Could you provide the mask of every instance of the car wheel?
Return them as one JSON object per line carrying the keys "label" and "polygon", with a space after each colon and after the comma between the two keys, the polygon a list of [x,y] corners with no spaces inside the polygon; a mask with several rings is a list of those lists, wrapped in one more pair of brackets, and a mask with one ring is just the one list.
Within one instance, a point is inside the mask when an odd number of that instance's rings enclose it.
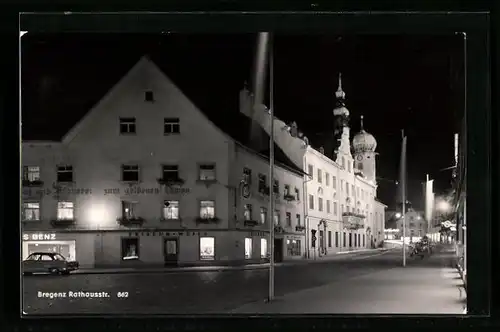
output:
{"label": "car wheel", "polygon": [[59,274],[59,270],[56,268],[50,268],[49,271],[51,274]]}

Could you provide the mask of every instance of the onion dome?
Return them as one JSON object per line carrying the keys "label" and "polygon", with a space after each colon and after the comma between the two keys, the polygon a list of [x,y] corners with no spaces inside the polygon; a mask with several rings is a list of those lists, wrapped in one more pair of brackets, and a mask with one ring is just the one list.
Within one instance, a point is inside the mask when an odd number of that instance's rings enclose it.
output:
{"label": "onion dome", "polygon": [[352,143],[354,151],[357,153],[362,152],[375,152],[376,146],[377,148],[377,143],[373,135],[372,135],[364,130],[363,123],[363,116],[360,117],[361,123],[361,128],[360,132],[355,135],[353,139],[353,143]]}

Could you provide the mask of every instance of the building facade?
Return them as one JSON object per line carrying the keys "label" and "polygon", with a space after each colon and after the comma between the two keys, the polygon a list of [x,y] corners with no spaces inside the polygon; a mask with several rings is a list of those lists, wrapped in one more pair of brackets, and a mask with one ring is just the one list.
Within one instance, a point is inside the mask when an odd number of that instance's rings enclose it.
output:
{"label": "building facade", "polygon": [[415,242],[420,240],[423,236],[428,235],[428,231],[427,222],[424,217],[424,211],[419,211],[409,208],[404,217],[402,216],[400,211],[388,210],[386,212],[386,228],[391,230],[395,230],[398,232],[388,232],[396,239],[401,239],[403,236],[403,224],[406,220],[405,227],[405,237],[411,242]]}
{"label": "building facade", "polygon": [[[266,178],[269,168],[268,155],[254,148],[237,135],[242,129],[238,123],[218,123],[196,107],[149,58],[143,57],[63,138],[50,141],[22,141],[22,247],[23,259],[35,251],[57,251],[71,260],[75,259],[84,267],[168,265],[233,264],[254,263],[269,259],[269,223],[274,223],[276,232],[275,253],[281,259],[302,257],[305,247],[304,215],[302,205],[303,172],[282,153],[277,153],[273,189],[276,193],[275,211],[269,211],[269,187]],[[248,125],[247,119],[242,116],[241,125]]]}
{"label": "building facade", "polygon": [[[323,148],[315,149],[309,145],[308,139],[299,130],[295,122],[289,125],[277,118],[274,119],[275,141],[295,164],[302,165],[304,171],[303,200],[305,202],[307,257],[318,257],[348,251],[377,247],[384,238],[385,210],[386,206],[377,200],[376,167],[376,139],[364,130],[362,122],[361,131],[350,140],[349,113],[344,104],[345,93],[342,89],[340,76],[339,85],[336,93],[337,105],[334,110],[335,124],[334,130],[339,132],[339,144],[335,160],[325,156]],[[246,88],[240,92],[240,112],[252,118],[269,134],[270,130],[270,114],[264,106],[258,106],[252,111],[253,96]]]}

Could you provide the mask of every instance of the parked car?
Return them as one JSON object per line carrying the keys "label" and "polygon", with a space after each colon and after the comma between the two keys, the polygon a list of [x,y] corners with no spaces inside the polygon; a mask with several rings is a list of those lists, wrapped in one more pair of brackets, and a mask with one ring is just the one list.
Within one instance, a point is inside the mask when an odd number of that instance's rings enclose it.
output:
{"label": "parked car", "polygon": [[68,275],[72,271],[76,271],[79,267],[79,263],[76,261],[67,261],[62,255],[58,253],[42,252],[36,252],[28,256],[27,259],[22,262],[23,275],[30,275],[34,273],[42,273],[61,274]]}

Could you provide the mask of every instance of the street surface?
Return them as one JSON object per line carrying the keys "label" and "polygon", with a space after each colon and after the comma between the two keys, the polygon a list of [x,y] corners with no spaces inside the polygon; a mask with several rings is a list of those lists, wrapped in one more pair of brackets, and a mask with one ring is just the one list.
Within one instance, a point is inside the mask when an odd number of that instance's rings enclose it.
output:
{"label": "street surface", "polygon": [[[67,276],[56,276],[44,275],[23,277],[23,309],[26,314],[144,314],[230,313],[250,303],[262,304],[267,297],[268,291],[268,269],[255,269],[249,270],[207,271],[156,273],[90,274],[78,274]],[[388,271],[401,265],[401,251],[389,251],[384,253],[362,253],[336,260],[275,267],[275,293],[278,297],[322,286],[335,285],[342,292],[334,296],[349,296],[349,281],[365,276],[368,284],[371,276],[379,272]],[[427,261],[409,259],[409,265],[425,265]],[[372,282],[370,287],[377,288],[376,284]],[[377,282],[385,282],[377,278]],[[51,298],[55,295],[60,297]]]}

